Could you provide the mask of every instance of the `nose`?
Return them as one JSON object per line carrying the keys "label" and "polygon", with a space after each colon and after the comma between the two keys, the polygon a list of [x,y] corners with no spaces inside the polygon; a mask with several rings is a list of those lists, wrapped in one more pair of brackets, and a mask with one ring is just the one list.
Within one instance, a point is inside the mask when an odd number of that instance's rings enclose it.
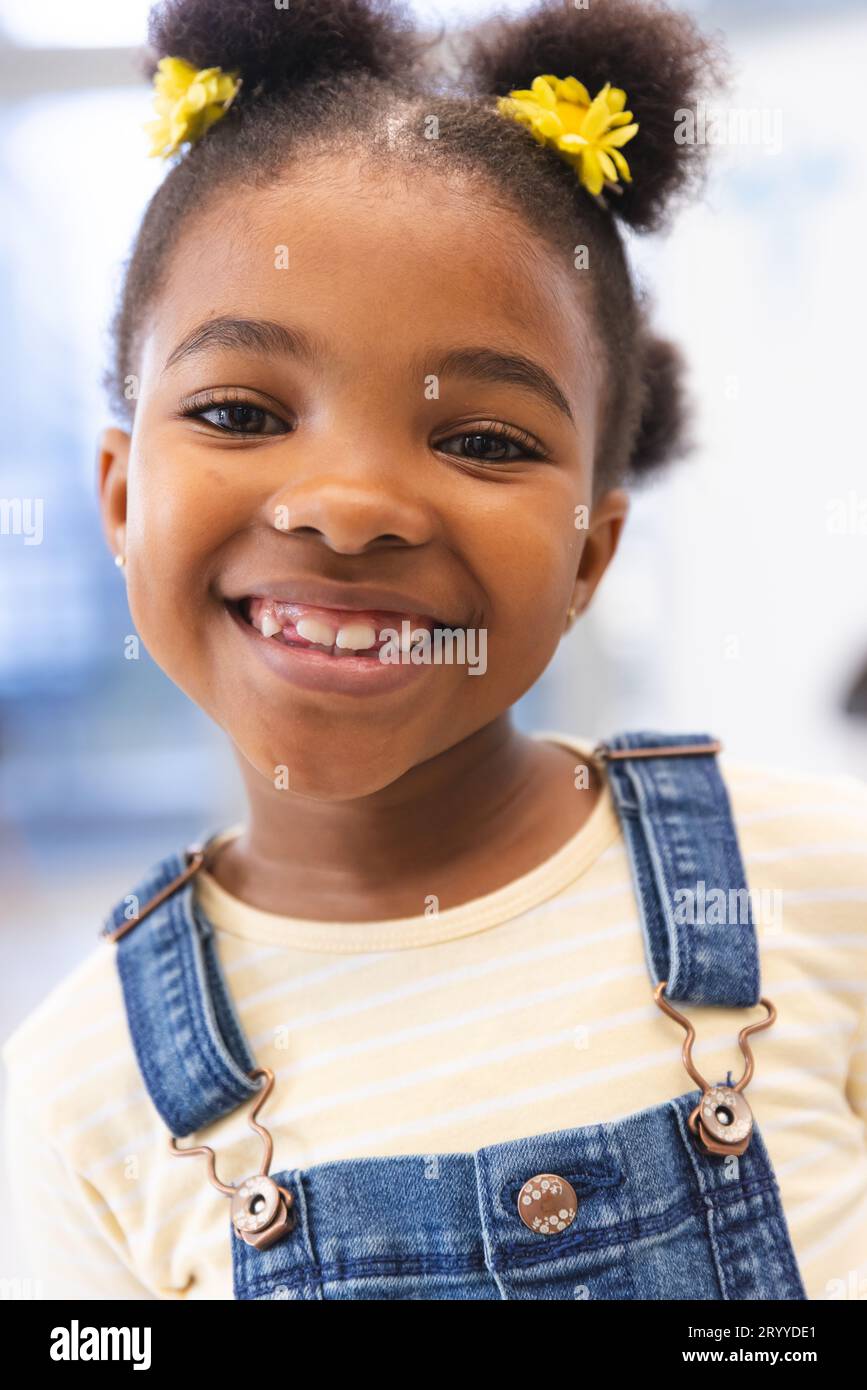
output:
{"label": "nose", "polygon": [[376,547],[418,546],[431,539],[434,528],[433,508],[422,497],[398,482],[392,470],[383,468],[366,470],[354,469],[349,473],[336,468],[288,481],[269,501],[269,523],[278,531],[288,534],[319,539],[335,552],[357,554]]}

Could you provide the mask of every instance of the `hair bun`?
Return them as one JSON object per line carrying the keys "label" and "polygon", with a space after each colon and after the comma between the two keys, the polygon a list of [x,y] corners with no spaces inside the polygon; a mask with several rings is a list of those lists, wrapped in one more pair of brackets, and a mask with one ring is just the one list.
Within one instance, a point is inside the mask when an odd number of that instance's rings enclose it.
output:
{"label": "hair bun", "polygon": [[566,0],[548,1],[517,20],[500,20],[497,26],[480,34],[470,55],[468,75],[478,91],[501,96],[516,88],[527,88],[537,74],[578,77],[593,96],[607,82],[624,90],[639,131],[626,149],[633,182],[623,184],[623,194],[606,199],[612,212],[632,227],[645,231],[660,225],[672,196],[697,182],[703,170],[705,147],[675,143],[675,111],[692,106],[721,80],[724,58],[714,42],[701,34],[691,18],[653,0],[592,0],[587,9],[577,9]]}
{"label": "hair bun", "polygon": [[376,77],[396,77],[415,57],[412,25],[399,7],[385,0],[287,0],[286,8],[278,8],[274,0],[161,0],[149,13],[147,75],[152,76],[160,57],[181,57],[198,68],[216,66],[239,71],[247,91],[304,84],[334,74],[366,73]]}
{"label": "hair bun", "polygon": [[631,477],[637,480],[657,471],[661,465],[682,457],[691,452],[694,444],[691,433],[692,417],[684,386],[685,365],[681,351],[674,343],[656,336],[646,329],[639,341],[641,360],[641,403],[639,427],[628,465]]}

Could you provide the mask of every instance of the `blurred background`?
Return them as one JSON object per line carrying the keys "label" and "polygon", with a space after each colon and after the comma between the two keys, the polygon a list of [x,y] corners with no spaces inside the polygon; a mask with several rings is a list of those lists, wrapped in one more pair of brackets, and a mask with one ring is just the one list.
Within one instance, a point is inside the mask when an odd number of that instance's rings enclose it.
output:
{"label": "blurred background", "polygon": [[[715,152],[715,171],[703,203],[682,214],[671,237],[634,246],[635,266],[656,301],[658,326],[681,342],[691,365],[699,444],[694,456],[636,499],[622,549],[591,613],[567,640],[541,684],[516,708],[521,727],[599,736],[630,726],[712,730],[733,756],[801,770],[867,773],[866,485],[864,475],[864,219],[867,184],[862,107],[867,11],[853,0],[709,0],[686,7],[726,35],[737,77],[730,105],[748,116]],[[141,123],[150,117],[150,91],[136,73],[135,50],[145,37],[146,0],[0,0],[0,361],[9,416],[0,445],[0,855],[5,920],[0,940],[0,1036],[5,1036],[62,975],[95,946],[102,915],[150,862],[207,829],[242,817],[239,778],[224,738],[148,660],[123,660],[123,637],[132,630],[122,583],[100,536],[93,484],[97,434],[111,419],[100,385],[107,354],[106,329],[134,228],[163,170],[146,156]],[[416,0],[430,26],[475,22],[503,6],[483,0]],[[17,516],[8,499],[37,499],[43,510]]]}

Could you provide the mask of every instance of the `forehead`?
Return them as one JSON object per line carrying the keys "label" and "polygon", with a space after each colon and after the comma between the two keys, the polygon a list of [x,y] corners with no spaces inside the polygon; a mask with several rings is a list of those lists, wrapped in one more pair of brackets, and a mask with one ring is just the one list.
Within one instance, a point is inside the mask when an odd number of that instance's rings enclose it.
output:
{"label": "forehead", "polygon": [[521,347],[553,371],[580,408],[599,383],[587,294],[567,246],[562,251],[528,226],[520,214],[481,191],[478,180],[426,171],[385,169],[331,159],[311,161],[266,189],[232,185],[187,218],[172,252],[167,275],[151,311],[144,340],[160,367],[186,331],[205,319],[231,313],[277,320],[305,329],[326,342],[333,361],[354,369],[362,362],[387,368],[443,347],[489,341],[492,347]]}

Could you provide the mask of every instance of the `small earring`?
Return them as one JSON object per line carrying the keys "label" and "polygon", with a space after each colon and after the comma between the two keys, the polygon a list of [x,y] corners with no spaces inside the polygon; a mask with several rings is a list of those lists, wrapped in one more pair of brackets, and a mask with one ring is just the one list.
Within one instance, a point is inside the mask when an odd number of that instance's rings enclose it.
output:
{"label": "small earring", "polygon": [[577,615],[577,610],[574,605],[569,607],[567,614],[567,618],[570,623],[574,620]]}
{"label": "small earring", "polygon": [[126,563],[126,559],[125,555],[121,553],[117,553],[114,558],[115,565],[119,568],[123,568]]}

